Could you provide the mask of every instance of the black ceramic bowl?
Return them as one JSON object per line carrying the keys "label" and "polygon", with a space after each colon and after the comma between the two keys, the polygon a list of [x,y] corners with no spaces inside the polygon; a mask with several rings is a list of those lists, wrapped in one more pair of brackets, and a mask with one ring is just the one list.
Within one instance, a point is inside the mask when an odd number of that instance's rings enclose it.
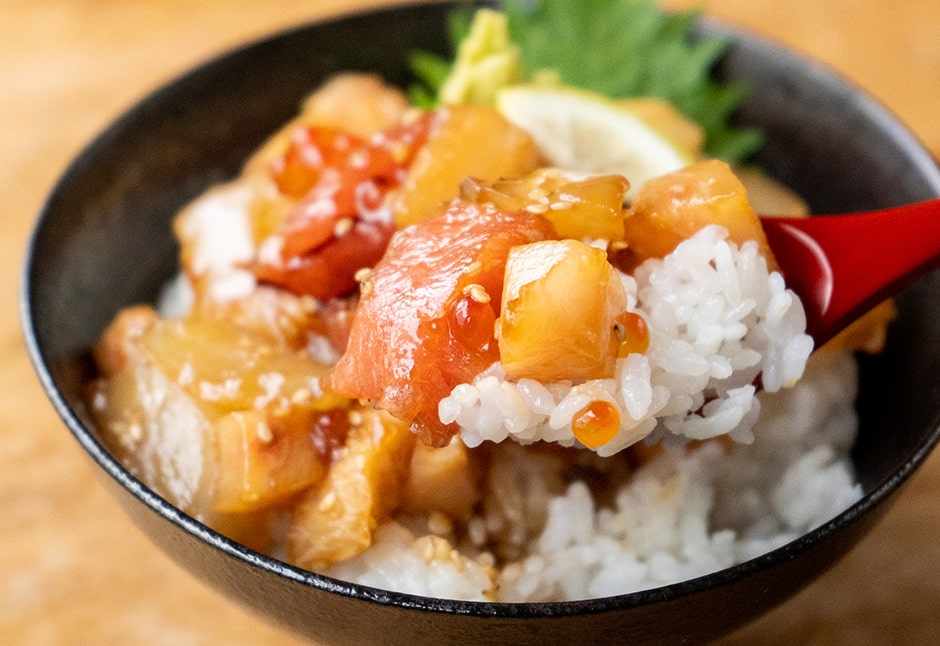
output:
{"label": "black ceramic bowl", "polygon": [[[335,581],[254,552],[227,539],[173,507],[129,473],[105,449],[83,403],[83,382],[88,375],[87,352],[107,324],[122,307],[151,299],[176,269],[176,250],[169,223],[179,207],[210,184],[234,174],[250,151],[296,111],[303,96],[334,70],[372,70],[401,85],[408,82],[404,54],[415,48],[444,50],[446,4],[386,10],[296,29],[210,62],[150,96],[106,130],[80,155],[52,192],[37,223],[25,270],[22,307],[26,339],[41,382],[68,428],[106,475],[104,479],[138,526],[181,564],[254,610],[301,633],[328,642],[547,643],[699,641],[719,635],[754,618],[800,589],[837,560],[871,528],[900,488],[940,438],[940,275],[928,276],[899,296],[900,313],[884,355],[863,362],[861,381],[861,429],[853,457],[866,493],[861,501],[819,529],[764,556],[705,577],[657,589],[597,600],[548,604],[495,604],[456,602],[398,594]],[[762,127],[768,139],[756,161],[807,198],[816,212],[843,212],[909,203],[940,195],[940,172],[928,154],[885,109],[827,70],[764,41],[708,23],[700,29],[728,35],[734,45],[718,72],[751,85],[755,91],[740,113],[740,121]]]}

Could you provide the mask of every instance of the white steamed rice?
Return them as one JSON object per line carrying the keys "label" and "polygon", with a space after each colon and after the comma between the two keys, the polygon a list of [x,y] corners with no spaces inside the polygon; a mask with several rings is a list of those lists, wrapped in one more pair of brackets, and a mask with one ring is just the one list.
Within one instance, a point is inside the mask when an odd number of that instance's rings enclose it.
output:
{"label": "white steamed rice", "polygon": [[[762,413],[753,428],[754,442],[730,450],[720,442],[666,449],[630,476],[612,496],[612,505],[599,504],[585,481],[574,479],[561,494],[548,493],[567,467],[542,456],[528,456],[519,445],[509,442],[495,446],[489,481],[500,485],[489,490],[483,513],[470,521],[466,539],[434,535],[425,519],[399,518],[379,528],[374,545],[357,557],[333,566],[328,575],[385,589],[449,598],[519,602],[582,599],[628,593],[694,578],[752,558],[795,539],[843,511],[862,496],[847,455],[855,435],[855,362],[851,354],[822,352],[814,356],[803,379],[792,388],[775,394],[761,393]],[[492,567],[495,552],[519,555],[497,569]]]}
{"label": "white steamed rice", "polygon": [[521,442],[545,441],[574,445],[571,417],[592,400],[606,400],[616,408],[622,423],[617,435],[597,451],[606,457],[645,437],[670,442],[700,440],[726,435],[739,442],[751,442],[751,429],[759,414],[759,404],[754,383],[759,374],[765,391],[775,392],[794,383],[801,377],[813,340],[804,333],[806,321],[802,306],[778,272],[770,272],[754,241],[738,247],[723,228],[712,224],[681,244],[664,259],[648,260],[632,276],[622,275],[631,310],[643,315],[651,334],[648,352],[619,359],[616,377],[575,384],[568,382],[545,384],[529,379],[507,382],[498,363],[468,384],[459,384],[439,405],[441,421],[460,425],[462,442],[472,447],[487,441],[500,442],[508,437]]}

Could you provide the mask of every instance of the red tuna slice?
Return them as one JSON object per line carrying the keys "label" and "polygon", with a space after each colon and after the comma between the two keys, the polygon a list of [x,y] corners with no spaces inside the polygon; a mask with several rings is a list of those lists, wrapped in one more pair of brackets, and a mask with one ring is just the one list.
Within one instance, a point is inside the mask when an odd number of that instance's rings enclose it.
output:
{"label": "red tuna slice", "polygon": [[552,224],[542,216],[524,211],[503,212],[492,206],[455,202],[443,214],[396,232],[385,255],[362,284],[362,295],[352,326],[346,352],[327,377],[327,386],[340,394],[370,400],[411,425],[422,441],[433,446],[445,446],[457,431],[455,424],[443,425],[438,418],[438,402],[458,384],[469,381],[500,358],[493,334],[501,298],[506,258],[511,247],[556,237]]}

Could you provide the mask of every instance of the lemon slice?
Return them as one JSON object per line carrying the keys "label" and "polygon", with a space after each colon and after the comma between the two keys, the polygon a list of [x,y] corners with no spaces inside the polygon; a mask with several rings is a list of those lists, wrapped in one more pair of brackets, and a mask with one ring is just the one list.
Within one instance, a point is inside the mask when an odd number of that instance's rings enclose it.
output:
{"label": "lemon slice", "polygon": [[683,168],[695,160],[695,152],[652,123],[654,119],[640,117],[649,111],[632,110],[628,102],[616,102],[598,94],[565,86],[520,85],[501,89],[496,96],[496,107],[507,119],[530,133],[550,164],[566,170],[585,173],[614,173],[623,175],[630,181],[631,189],[627,196],[628,201],[646,180]]}

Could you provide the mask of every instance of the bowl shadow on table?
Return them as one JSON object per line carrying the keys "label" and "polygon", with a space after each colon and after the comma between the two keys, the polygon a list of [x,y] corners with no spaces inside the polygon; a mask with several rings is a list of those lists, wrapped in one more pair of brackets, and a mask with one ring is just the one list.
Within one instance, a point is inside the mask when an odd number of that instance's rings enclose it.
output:
{"label": "bowl shadow on table", "polygon": [[[762,614],[812,581],[859,541],[887,509],[905,481],[939,439],[940,397],[935,377],[940,366],[940,285],[936,274],[921,280],[898,298],[900,315],[893,327],[886,353],[862,361],[859,435],[852,456],[865,491],[865,499],[828,524],[767,555],[700,579],[614,598],[554,604],[479,604],[422,598],[351,585],[306,572],[233,543],[174,508],[130,474],[108,454],[84,405],[84,385],[90,375],[89,349],[119,308],[152,300],[177,269],[177,248],[169,226],[177,209],[212,183],[231,177],[254,148],[295,113],[303,96],[332,72],[346,69],[373,70],[395,84],[408,83],[405,53],[416,48],[444,51],[447,4],[401,8],[300,28],[262,41],[210,62],[150,96],[117,121],[82,153],[53,190],[36,226],[24,279],[22,310],[28,345],[42,383],[69,429],[102,470],[103,480],[141,529],[183,567],[264,616],[309,637],[331,642],[438,643],[514,641],[520,643],[700,641],[716,637]],[[706,20],[701,31],[729,36],[733,44],[718,73],[754,88],[739,116],[742,123],[762,126],[767,141],[755,161],[807,198],[815,212],[841,212],[892,206],[940,195],[940,171],[921,145],[880,106],[828,70],[756,38]]]}

